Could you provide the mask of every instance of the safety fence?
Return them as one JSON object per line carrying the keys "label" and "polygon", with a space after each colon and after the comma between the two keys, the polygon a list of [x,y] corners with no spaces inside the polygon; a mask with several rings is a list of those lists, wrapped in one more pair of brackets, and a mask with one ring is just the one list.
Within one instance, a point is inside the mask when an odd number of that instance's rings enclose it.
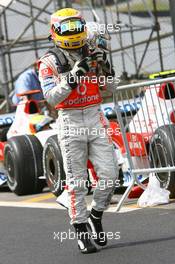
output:
{"label": "safety fence", "polygon": [[[120,136],[122,135],[123,154],[127,156],[128,161],[132,178],[132,180],[119,202],[116,210],[119,211],[125,200],[128,196],[135,184],[145,189],[145,186],[139,180],[139,175],[144,175],[149,176],[154,174],[158,179],[162,188],[167,188],[175,194],[175,170],[175,85],[174,87],[175,77],[154,80],[117,87],[115,91],[115,110],[117,115],[117,119],[120,127]],[[121,114],[121,102],[125,101],[126,104],[126,97],[129,105],[134,100],[138,107],[137,113],[130,113],[130,116]],[[138,102],[138,98],[135,97],[135,90],[140,88],[139,103]]]}

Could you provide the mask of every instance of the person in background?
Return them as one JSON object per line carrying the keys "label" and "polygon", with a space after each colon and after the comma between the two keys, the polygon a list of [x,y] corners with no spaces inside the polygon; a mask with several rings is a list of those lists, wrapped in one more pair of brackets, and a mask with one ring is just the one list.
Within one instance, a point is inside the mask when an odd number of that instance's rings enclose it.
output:
{"label": "person in background", "polygon": [[15,87],[14,94],[12,98],[12,103],[15,105],[17,105],[22,98],[18,97],[17,94],[23,93],[27,91],[35,90],[39,90],[42,92],[37,94],[32,95],[32,99],[39,100],[43,100],[43,96],[41,87],[40,82],[38,78],[38,72],[36,64],[34,64],[34,67],[26,70],[22,73],[19,76],[15,83]]}

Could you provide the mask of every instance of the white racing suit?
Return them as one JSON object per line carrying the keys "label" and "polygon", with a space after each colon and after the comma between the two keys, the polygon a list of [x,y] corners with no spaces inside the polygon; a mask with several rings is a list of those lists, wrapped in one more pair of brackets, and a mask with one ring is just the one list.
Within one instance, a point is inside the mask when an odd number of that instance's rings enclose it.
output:
{"label": "white racing suit", "polygon": [[[61,149],[68,188],[69,206],[69,213],[71,220],[71,224],[78,223],[87,223],[87,212],[85,200],[85,196],[87,192],[86,184],[85,183],[87,179],[87,162],[89,158],[93,164],[99,179],[93,195],[92,207],[98,211],[104,211],[109,204],[115,187],[118,175],[118,166],[112,143],[111,137],[106,133],[109,126],[108,120],[105,117],[100,108],[100,104],[99,95],[86,97],[83,90],[80,94],[80,98],[71,97],[72,89],[66,79],[62,78],[63,75],[67,75],[69,73],[59,73],[59,69],[55,56],[51,54],[48,54],[40,59],[39,76],[44,95],[47,101],[59,110],[58,125],[58,139]],[[82,59],[82,58],[79,52],[72,51],[70,52],[64,51],[70,65],[73,67],[76,61]],[[64,103],[69,108],[65,108],[63,102],[68,99],[70,99]]]}

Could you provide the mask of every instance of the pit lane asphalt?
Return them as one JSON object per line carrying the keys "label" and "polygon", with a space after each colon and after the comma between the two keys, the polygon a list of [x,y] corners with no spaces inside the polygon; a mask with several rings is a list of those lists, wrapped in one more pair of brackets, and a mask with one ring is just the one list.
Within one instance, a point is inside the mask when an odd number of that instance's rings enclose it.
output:
{"label": "pit lane asphalt", "polygon": [[[105,213],[103,222],[106,232],[120,232],[120,239],[110,239],[107,247],[94,254],[88,255],[82,255],[77,248],[77,242],[74,240],[65,240],[61,243],[57,236],[59,232],[68,232],[70,227],[66,210],[31,208],[7,207],[0,206],[0,264],[51,264],[66,263],[74,264],[85,263],[110,264],[114,263],[123,264],[162,264],[175,264],[175,204],[173,203],[165,206],[161,206],[157,208],[138,210],[119,214],[117,213]],[[25,197],[20,197],[22,203]]]}
{"label": "pit lane asphalt", "polygon": [[77,242],[73,240],[66,240],[61,243],[58,239],[54,239],[54,232],[67,232],[69,228],[69,222],[65,210],[20,208],[2,207],[0,209],[0,264],[48,264],[69,263],[73,264],[80,263],[95,263],[100,264],[104,263],[135,264],[145,264],[152,263],[157,264],[166,263],[174,264],[175,260],[175,252],[174,248],[175,236],[174,232],[175,228],[175,221],[174,210],[150,209],[135,211],[123,214],[105,213],[104,218],[105,231],[116,232],[120,232],[121,237],[120,240],[110,240],[108,247],[92,255],[82,255],[77,248]]}

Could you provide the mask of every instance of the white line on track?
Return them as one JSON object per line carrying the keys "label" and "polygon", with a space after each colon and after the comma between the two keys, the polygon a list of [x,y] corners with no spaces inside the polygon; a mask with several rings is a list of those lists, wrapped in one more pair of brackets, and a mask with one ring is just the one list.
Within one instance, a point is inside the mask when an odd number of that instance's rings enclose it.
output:
{"label": "white line on track", "polygon": [[[56,203],[34,203],[16,202],[11,202],[1,201],[0,204],[1,207],[15,207],[28,208],[32,208],[49,209],[55,209],[64,210],[66,209],[62,206]],[[132,211],[141,209],[141,208],[125,206],[123,207],[122,207],[119,213],[124,213]],[[116,207],[112,206],[114,207],[110,207],[105,211],[107,212],[116,213]],[[91,208],[89,204],[88,209],[90,209]]]}

